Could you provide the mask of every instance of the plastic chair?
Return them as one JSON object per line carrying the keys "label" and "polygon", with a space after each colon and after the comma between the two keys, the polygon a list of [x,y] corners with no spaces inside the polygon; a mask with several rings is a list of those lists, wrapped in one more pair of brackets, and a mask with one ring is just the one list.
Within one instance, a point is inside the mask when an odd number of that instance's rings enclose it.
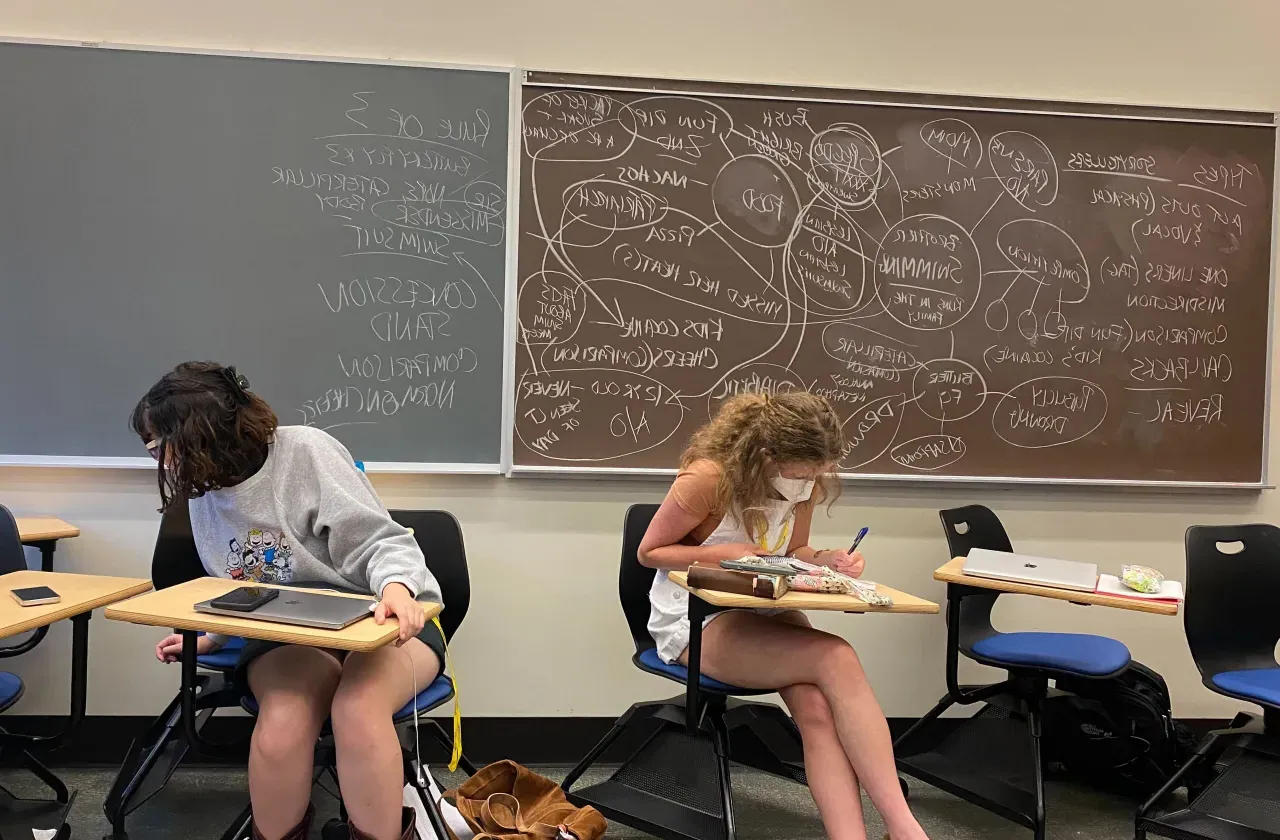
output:
{"label": "plastic chair", "polygon": [[[1179,839],[1206,838],[1213,840],[1261,840],[1280,837],[1280,668],[1275,655],[1280,636],[1280,527],[1261,524],[1236,526],[1196,526],[1188,529],[1185,540],[1188,584],[1184,609],[1184,625],[1189,646],[1205,686],[1215,693],[1262,707],[1263,715],[1239,714],[1228,729],[1213,731],[1201,743],[1192,759],[1141,807],[1137,816],[1135,837],[1142,840],[1149,834]],[[1199,773],[1212,770],[1229,748],[1233,754],[1217,776],[1186,808],[1158,816],[1155,812],[1173,791]]]}
{"label": "plastic chair", "polygon": [[[649,592],[657,572],[640,564],[637,550],[658,508],[657,504],[632,505],[625,518],[619,578],[619,599],[636,648],[631,662],[641,670],[686,686],[686,694],[666,701],[634,704],[615,724],[611,730],[567,776],[561,786],[575,805],[597,807],[607,818],[669,840],[733,840],[735,834],[729,761],[747,765],[805,785],[799,730],[783,710],[775,705],[740,701],[737,697],[769,694],[773,691],[737,688],[701,675],[696,709],[686,707],[689,672],[683,665],[662,663],[646,627],[650,612]],[[575,791],[572,785],[616,743],[623,747],[615,751],[626,756],[608,781]]]}
{"label": "plastic chair", "polygon": [[[1001,633],[992,626],[991,613],[1001,592],[949,583],[948,590],[947,693],[932,710],[895,742],[899,770],[1033,830],[1036,840],[1044,839],[1046,827],[1041,754],[1041,712],[1050,679],[1098,680],[1116,677],[1130,666],[1128,647],[1117,641],[1095,635],[1028,632]],[[1011,543],[998,517],[985,506],[976,505],[940,511],[951,557],[966,556],[974,548],[1011,552]],[[960,654],[980,663],[1007,671],[1007,679],[997,684],[976,687],[959,685],[958,666]],[[954,704],[967,705],[982,702],[988,704],[972,718],[950,731],[929,725]]]}
{"label": "plastic chair", "polygon": [[[163,789],[192,746],[184,734],[181,713],[181,697],[179,693],[141,736],[132,742],[103,804],[104,813],[112,828],[109,840],[128,840],[125,818]],[[152,561],[152,580],[156,589],[164,589],[205,575],[192,534],[187,503],[183,500],[169,508],[162,516]],[[217,652],[198,658],[203,673],[197,679],[199,714],[198,726],[202,730],[217,710],[238,707],[241,694],[227,684],[244,643],[242,639],[233,639]]]}
{"label": "plastic chair", "polygon": [[[54,793],[56,802],[65,805],[70,802],[70,792],[58,776],[31,753],[36,747],[53,748],[65,738],[77,721],[73,710],[72,720],[61,734],[52,736],[35,736],[11,733],[0,728],[0,754],[12,751],[17,753],[19,763]],[[24,570],[28,568],[19,530],[15,519],[7,508],[0,504],[0,575]],[[7,711],[21,699],[25,691],[25,684],[19,675],[0,670],[0,713]],[[0,648],[0,659],[8,659],[30,652],[47,636],[48,626],[36,630],[23,642]],[[71,836],[65,825],[57,833],[57,840]]]}
{"label": "plastic chair", "polygon": [[[446,640],[450,640],[464,619],[469,607],[470,595],[469,575],[461,526],[452,514],[444,511],[390,511],[392,519],[412,530],[430,569],[439,583],[445,608],[439,616]],[[449,753],[453,750],[453,737],[428,713],[453,699],[454,693],[450,679],[442,674],[392,717],[398,731],[410,728],[416,715],[420,730],[433,738]],[[431,794],[417,784],[419,767],[417,757],[409,747],[401,747],[406,780],[416,786],[440,837],[449,836]],[[331,731],[327,724],[315,750],[316,780],[327,774],[337,785],[336,752]],[[321,833],[323,840],[345,840],[349,837],[348,814],[339,797],[340,815],[323,826]],[[223,840],[242,840],[249,837],[252,817],[251,808],[246,807],[223,836]],[[255,716],[258,710],[256,702],[249,694],[241,697],[241,706]],[[474,775],[476,768],[464,755],[458,763],[468,775]]]}

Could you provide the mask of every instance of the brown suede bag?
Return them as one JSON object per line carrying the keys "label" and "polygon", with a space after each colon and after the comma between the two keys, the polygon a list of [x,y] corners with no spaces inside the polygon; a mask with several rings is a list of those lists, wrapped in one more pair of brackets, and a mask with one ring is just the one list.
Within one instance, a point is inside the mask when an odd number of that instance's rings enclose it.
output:
{"label": "brown suede bag", "polygon": [[597,840],[605,834],[607,822],[595,808],[578,808],[569,803],[563,791],[553,782],[512,761],[501,761],[483,768],[459,787],[443,794],[454,805],[476,835],[475,840]]}

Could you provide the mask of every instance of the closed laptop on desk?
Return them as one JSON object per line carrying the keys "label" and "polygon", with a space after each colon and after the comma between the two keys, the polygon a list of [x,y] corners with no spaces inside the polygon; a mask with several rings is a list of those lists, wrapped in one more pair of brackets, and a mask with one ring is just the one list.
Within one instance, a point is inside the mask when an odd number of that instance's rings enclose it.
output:
{"label": "closed laptop on desk", "polygon": [[1068,590],[1091,592],[1096,591],[1098,576],[1096,564],[1085,563],[974,548],[969,553],[963,566],[963,572],[967,575]]}
{"label": "closed laptop on desk", "polygon": [[239,618],[266,621],[284,624],[334,630],[342,629],[371,614],[371,607],[377,602],[372,599],[346,597],[283,589],[278,597],[249,612],[214,607],[211,600],[193,605],[196,612]]}

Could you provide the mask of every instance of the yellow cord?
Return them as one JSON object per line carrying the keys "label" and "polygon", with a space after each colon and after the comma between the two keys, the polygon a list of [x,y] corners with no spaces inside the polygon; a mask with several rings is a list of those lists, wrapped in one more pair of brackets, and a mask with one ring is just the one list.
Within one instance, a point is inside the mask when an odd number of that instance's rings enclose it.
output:
{"label": "yellow cord", "polygon": [[791,528],[793,519],[788,519],[783,525],[780,536],[779,542],[771,548],[768,543],[768,535],[767,531],[761,539],[756,541],[757,546],[768,555],[776,555],[784,551],[789,543]]}
{"label": "yellow cord", "polygon": [[444,641],[445,653],[445,666],[453,689],[454,697],[453,722],[453,749],[449,765],[450,772],[456,771],[463,753],[462,748],[462,720],[460,706],[460,697],[454,669],[452,665],[446,637],[438,617],[432,617],[432,623],[439,630]]}

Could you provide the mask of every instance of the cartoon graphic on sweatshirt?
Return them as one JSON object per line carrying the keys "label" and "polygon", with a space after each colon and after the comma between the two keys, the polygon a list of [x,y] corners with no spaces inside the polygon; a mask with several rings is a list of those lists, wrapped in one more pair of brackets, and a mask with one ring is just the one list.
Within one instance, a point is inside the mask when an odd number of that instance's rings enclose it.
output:
{"label": "cartoon graphic on sweatshirt", "polygon": [[287,583],[292,581],[292,570],[290,561],[292,551],[286,534],[255,528],[248,531],[242,546],[238,539],[232,538],[229,542],[230,550],[227,561],[227,574],[233,579],[272,583]]}
{"label": "cartoon graphic on sweatshirt", "polygon": [[239,542],[235,537],[229,540],[229,551],[227,557],[227,571],[230,578],[234,580],[242,580],[244,576],[243,550]]}

